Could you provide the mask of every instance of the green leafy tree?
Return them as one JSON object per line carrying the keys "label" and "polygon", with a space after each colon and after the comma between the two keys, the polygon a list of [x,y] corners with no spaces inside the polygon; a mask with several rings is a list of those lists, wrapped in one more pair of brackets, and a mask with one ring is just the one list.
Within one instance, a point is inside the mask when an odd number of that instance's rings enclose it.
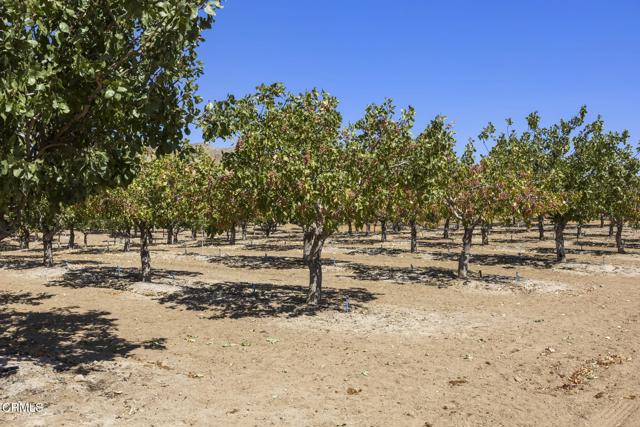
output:
{"label": "green leafy tree", "polygon": [[231,96],[227,99],[207,106],[203,119],[205,135],[209,140],[219,137],[238,139],[235,149],[224,157],[225,167],[234,172],[255,204],[257,215],[282,223],[288,222],[300,225],[304,231],[304,258],[309,270],[309,282],[308,303],[313,305],[320,304],[322,283],[322,250],[326,240],[344,220],[344,208],[347,196],[347,174],[341,166],[344,155],[340,137],[341,116],[337,110],[338,100],[327,93],[316,90],[296,94],[288,93],[282,84],[274,84],[269,86],[261,85],[256,93],[240,99]]}
{"label": "green leafy tree", "polygon": [[44,193],[53,215],[105,187],[127,184],[136,173],[140,157],[146,146],[163,153],[177,149],[197,113],[196,80],[203,71],[196,54],[203,30],[210,27],[219,1],[195,0],[158,1],[146,0],[114,0],[106,2],[54,0],[50,1],[23,0],[1,2],[0,10],[0,240],[13,232],[20,211]]}
{"label": "green leafy tree", "polygon": [[640,218],[640,161],[634,154],[633,148],[629,142],[628,132],[619,133],[608,133],[601,147],[601,152],[598,156],[598,161],[605,164],[597,168],[599,175],[596,180],[602,185],[599,186],[601,198],[601,212],[606,212],[616,226],[615,238],[617,250],[620,254],[625,252],[622,233],[625,222],[636,223]]}
{"label": "green leafy tree", "polygon": [[564,232],[567,224],[572,221],[582,224],[600,215],[603,202],[602,182],[598,181],[607,165],[606,156],[612,154],[606,149],[611,140],[621,140],[614,133],[605,132],[603,119],[599,116],[592,122],[586,123],[587,108],[583,106],[575,116],[568,120],[564,120],[545,128],[539,125],[540,119],[536,113],[529,116],[529,131],[533,136],[530,141],[535,144],[535,155],[538,174],[544,178],[537,180],[538,184],[552,202],[547,211],[554,223],[556,257],[558,262],[566,262],[566,253],[564,245]]}
{"label": "green leafy tree", "polygon": [[453,149],[455,142],[451,126],[445,122],[445,118],[438,115],[417,138],[407,140],[398,157],[398,181],[397,185],[398,197],[397,211],[401,218],[409,223],[411,230],[411,252],[417,252],[417,223],[426,221],[433,222],[437,208],[441,204],[447,189],[448,177],[447,172],[449,163],[455,156]]}
{"label": "green leafy tree", "polygon": [[350,168],[351,182],[359,184],[352,187],[352,199],[357,202],[356,209],[358,222],[370,222],[381,221],[381,240],[386,242],[388,221],[399,219],[399,207],[403,194],[400,188],[403,179],[402,172],[405,162],[401,160],[409,145],[413,143],[411,132],[413,126],[415,113],[411,107],[401,111],[398,117],[392,99],[387,99],[381,104],[371,104],[367,106],[364,116],[354,124],[351,136],[347,144],[350,159],[353,166]]}

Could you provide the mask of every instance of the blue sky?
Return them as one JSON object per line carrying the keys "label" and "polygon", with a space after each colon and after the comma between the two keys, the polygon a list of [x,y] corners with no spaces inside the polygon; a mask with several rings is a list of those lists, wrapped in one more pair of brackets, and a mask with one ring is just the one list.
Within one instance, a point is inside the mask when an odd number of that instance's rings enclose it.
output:
{"label": "blue sky", "polygon": [[[519,126],[530,111],[539,111],[545,123],[569,116],[586,103],[592,115],[602,114],[610,129],[628,129],[634,142],[640,139],[640,0],[453,1],[305,0],[227,0],[199,51],[206,72],[200,81],[200,93],[206,101],[222,99],[229,93],[245,95],[259,84],[281,81],[295,92],[316,87],[324,89],[338,97],[345,122],[358,120],[367,104],[391,97],[399,107],[411,104],[417,109],[416,133],[438,113],[453,120],[460,148],[490,120],[504,130],[504,119],[511,116]],[[201,140],[197,130],[190,138],[195,142]]]}

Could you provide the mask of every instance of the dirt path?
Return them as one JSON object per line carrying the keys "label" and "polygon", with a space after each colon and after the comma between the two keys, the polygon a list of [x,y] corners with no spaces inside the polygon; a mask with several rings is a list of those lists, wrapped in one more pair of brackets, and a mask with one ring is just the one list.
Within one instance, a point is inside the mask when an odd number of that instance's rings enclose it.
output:
{"label": "dirt path", "polygon": [[[1,402],[44,402],[45,410],[32,414],[0,412],[0,426],[182,426],[510,426],[639,426],[640,408],[640,244],[638,231],[627,231],[628,254],[618,255],[599,227],[586,227],[580,244],[569,243],[569,264],[554,266],[551,241],[537,242],[534,233],[496,229],[489,246],[473,246],[473,279],[464,284],[453,277],[460,235],[447,242],[436,232],[423,232],[419,254],[410,254],[405,233],[382,245],[375,238],[335,236],[324,251],[327,305],[312,313],[302,309],[308,270],[300,263],[301,245],[293,229],[278,232],[271,239],[255,238],[232,247],[219,242],[212,246],[154,245],[152,256],[156,270],[153,287],[136,282],[137,254],[107,251],[106,236],[92,236],[89,249],[57,250],[54,269],[39,268],[39,250],[6,250],[0,254],[0,366],[19,366],[0,377]],[[351,312],[343,311],[347,296]]]}

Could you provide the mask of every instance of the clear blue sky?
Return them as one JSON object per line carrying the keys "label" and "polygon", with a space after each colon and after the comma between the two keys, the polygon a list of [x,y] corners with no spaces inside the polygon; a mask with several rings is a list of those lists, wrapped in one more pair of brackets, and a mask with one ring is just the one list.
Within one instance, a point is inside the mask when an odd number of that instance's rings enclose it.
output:
{"label": "clear blue sky", "polygon": [[[199,51],[205,66],[200,92],[206,101],[222,99],[229,93],[245,95],[261,83],[283,82],[294,92],[318,86],[339,97],[345,122],[359,118],[367,104],[391,97],[399,107],[412,104],[417,110],[417,133],[435,114],[442,114],[454,121],[460,148],[490,120],[504,130],[504,119],[512,116],[520,126],[529,112],[538,110],[546,123],[570,115],[585,103],[592,114],[602,114],[609,128],[630,131],[634,144],[640,137],[640,0],[441,1],[313,0],[227,0]],[[201,140],[197,130],[190,138],[195,142]]]}

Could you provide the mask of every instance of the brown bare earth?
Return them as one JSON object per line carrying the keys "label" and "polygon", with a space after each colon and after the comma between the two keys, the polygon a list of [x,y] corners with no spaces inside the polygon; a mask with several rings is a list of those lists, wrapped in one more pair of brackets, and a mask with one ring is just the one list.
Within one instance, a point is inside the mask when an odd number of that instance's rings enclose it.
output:
{"label": "brown bare earth", "polygon": [[[44,403],[42,413],[0,412],[0,426],[372,426],[543,426],[640,427],[640,232],[626,230],[627,254],[618,255],[606,229],[594,224],[584,228],[585,234],[576,245],[574,228],[567,231],[568,263],[555,266],[552,239],[538,243],[535,230],[494,228],[489,247],[474,241],[472,263],[473,279],[465,283],[454,278],[460,231],[449,241],[441,239],[441,230],[424,230],[419,239],[419,254],[409,254],[408,233],[394,234],[382,245],[378,237],[334,235],[323,253],[326,305],[313,312],[304,309],[307,269],[301,264],[301,236],[296,227],[285,227],[267,239],[256,231],[233,247],[220,238],[207,247],[183,234],[180,245],[163,245],[160,232],[153,247],[154,285],[137,283],[138,253],[119,253],[122,246],[105,235],[91,235],[88,248],[55,250],[55,268],[40,268],[40,247],[34,242],[31,250],[19,250],[9,241],[0,254],[0,363],[0,403],[18,402]],[[343,311],[348,296],[351,312]]]}

